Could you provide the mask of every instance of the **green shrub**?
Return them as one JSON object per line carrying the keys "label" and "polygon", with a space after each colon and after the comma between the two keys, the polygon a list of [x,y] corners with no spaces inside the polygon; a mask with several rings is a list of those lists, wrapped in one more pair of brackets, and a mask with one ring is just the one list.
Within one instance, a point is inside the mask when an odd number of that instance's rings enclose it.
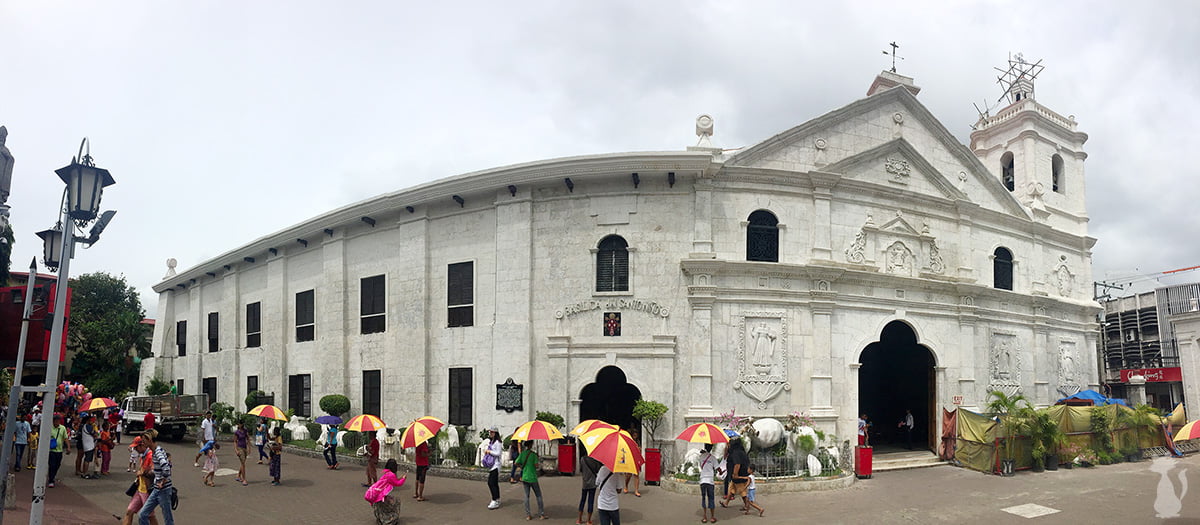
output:
{"label": "green shrub", "polygon": [[170,384],[159,377],[156,376],[150,380],[146,388],[147,395],[162,395],[170,392]]}
{"label": "green shrub", "polygon": [[244,425],[247,431],[252,434],[257,426],[259,417],[249,414],[240,414],[239,419]]}
{"label": "green shrub", "polygon": [[280,430],[282,439],[284,443],[288,443],[293,440],[292,431],[286,428],[281,428]]}
{"label": "green shrub", "polygon": [[258,399],[261,397],[266,395],[266,393],[260,390],[256,390],[249,393],[244,400],[247,412],[253,408],[258,405]]}
{"label": "green shrub", "polygon": [[455,460],[461,466],[473,466],[475,460],[478,443],[469,443],[449,448],[446,458]]}
{"label": "green shrub", "polygon": [[216,403],[212,403],[209,408],[212,412],[214,422],[218,424],[218,428],[222,428],[227,424],[233,420],[234,406],[221,402]]}
{"label": "green shrub", "polygon": [[314,440],[318,439],[322,436],[322,432],[321,425],[316,423],[308,422],[305,426],[309,433],[310,438]]}
{"label": "green shrub", "polygon": [[331,394],[321,398],[319,403],[320,409],[330,415],[339,416],[350,412],[351,406],[350,400],[346,396],[339,394]]}
{"label": "green shrub", "polygon": [[565,422],[563,416],[550,412],[538,411],[536,414],[535,420],[542,421],[549,423],[560,429],[560,431]]}
{"label": "green shrub", "polygon": [[221,433],[228,434],[232,433],[232,425],[228,422],[223,422],[219,424],[219,429]]}
{"label": "green shrub", "polygon": [[352,451],[356,452],[358,448],[369,442],[369,437],[367,433],[349,431],[344,436],[342,445]]}

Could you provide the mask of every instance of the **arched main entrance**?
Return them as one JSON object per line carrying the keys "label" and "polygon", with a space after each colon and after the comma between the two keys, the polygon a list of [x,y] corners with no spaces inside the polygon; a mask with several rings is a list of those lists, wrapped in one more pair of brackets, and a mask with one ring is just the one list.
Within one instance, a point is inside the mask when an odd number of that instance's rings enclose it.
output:
{"label": "arched main entrance", "polygon": [[642,397],[639,388],[627,382],[624,372],[618,367],[610,365],[599,370],[594,381],[583,388],[580,394],[579,420],[598,419],[629,430],[641,424],[631,416],[635,402]]}
{"label": "arched main entrance", "polygon": [[859,414],[866,413],[874,425],[872,433],[876,454],[906,447],[903,433],[898,432],[897,425],[904,417],[907,409],[911,409],[914,417],[913,449],[933,449],[935,434],[932,430],[935,420],[935,364],[932,352],[923,345],[918,344],[916,335],[908,324],[900,321],[892,321],[883,328],[879,340],[868,345],[860,355],[859,386]]}

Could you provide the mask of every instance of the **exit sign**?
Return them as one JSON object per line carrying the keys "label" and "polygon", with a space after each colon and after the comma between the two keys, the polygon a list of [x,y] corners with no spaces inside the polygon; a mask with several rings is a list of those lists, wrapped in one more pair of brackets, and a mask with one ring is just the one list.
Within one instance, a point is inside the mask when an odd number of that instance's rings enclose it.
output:
{"label": "exit sign", "polygon": [[954,405],[961,405],[963,402],[963,396],[961,395],[953,395],[952,400]]}

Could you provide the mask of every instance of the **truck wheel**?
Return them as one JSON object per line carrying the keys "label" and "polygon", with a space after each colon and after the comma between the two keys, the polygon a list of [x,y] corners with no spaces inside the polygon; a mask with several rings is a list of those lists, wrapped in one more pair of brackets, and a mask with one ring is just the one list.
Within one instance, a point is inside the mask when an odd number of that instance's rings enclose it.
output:
{"label": "truck wheel", "polygon": [[171,437],[172,441],[181,441],[184,436],[184,431],[180,429],[177,429],[172,432]]}

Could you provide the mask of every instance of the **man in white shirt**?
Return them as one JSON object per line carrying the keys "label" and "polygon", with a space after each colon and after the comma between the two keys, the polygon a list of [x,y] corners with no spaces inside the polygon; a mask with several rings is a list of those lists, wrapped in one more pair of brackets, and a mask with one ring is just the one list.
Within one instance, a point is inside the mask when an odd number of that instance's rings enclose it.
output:
{"label": "man in white shirt", "polygon": [[868,429],[870,425],[867,420],[867,415],[863,412],[858,421],[858,427],[857,431],[858,439],[858,445],[863,446],[867,446],[869,441],[868,436]]}
{"label": "man in white shirt", "polygon": [[620,483],[613,479],[613,472],[606,466],[602,466],[597,473],[597,480],[598,486],[596,507],[598,511],[601,525],[620,525],[619,506],[618,496],[620,488]]}
{"label": "man in white shirt", "polygon": [[902,430],[905,433],[907,446],[908,450],[912,450],[912,434],[914,427],[914,420],[911,409],[906,409],[906,414],[898,425]]}
{"label": "man in white shirt", "polygon": [[215,425],[213,421],[213,416],[211,411],[206,411],[205,416],[201,424],[201,435],[204,442],[194,461],[194,466],[199,467],[199,458],[215,446]]}

